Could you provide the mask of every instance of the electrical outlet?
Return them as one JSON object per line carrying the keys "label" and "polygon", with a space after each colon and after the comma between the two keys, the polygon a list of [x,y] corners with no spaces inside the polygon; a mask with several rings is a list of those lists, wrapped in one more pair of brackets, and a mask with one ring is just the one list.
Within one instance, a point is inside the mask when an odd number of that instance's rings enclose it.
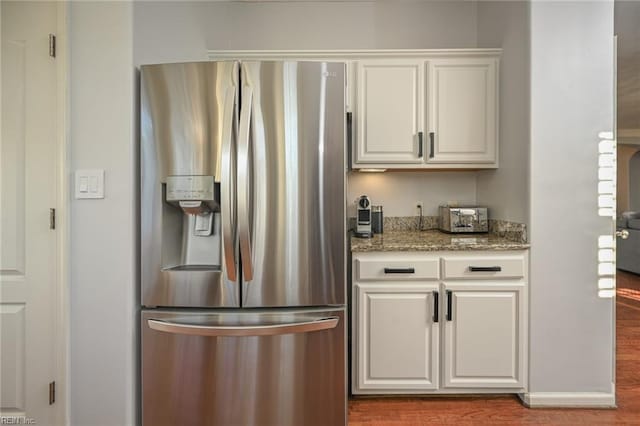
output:
{"label": "electrical outlet", "polygon": [[419,218],[419,219],[417,230],[421,232],[424,228],[424,209],[423,202],[421,201],[417,201],[416,204],[417,214]]}

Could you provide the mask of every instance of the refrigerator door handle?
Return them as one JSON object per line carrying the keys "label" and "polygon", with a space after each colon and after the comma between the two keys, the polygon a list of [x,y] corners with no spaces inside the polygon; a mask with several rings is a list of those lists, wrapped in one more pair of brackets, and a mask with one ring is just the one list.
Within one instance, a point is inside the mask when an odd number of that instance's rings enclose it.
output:
{"label": "refrigerator door handle", "polygon": [[250,159],[249,150],[250,129],[253,89],[249,86],[242,87],[242,100],[240,116],[238,153],[238,232],[240,243],[240,250],[242,263],[243,279],[250,282],[253,278],[253,270],[252,259],[249,212],[250,201],[249,180]]}
{"label": "refrigerator door handle", "polygon": [[235,337],[267,336],[302,333],[306,333],[336,328],[339,322],[339,317],[329,317],[319,318],[311,321],[277,324],[244,326],[240,325],[236,326],[230,325],[210,326],[194,324],[181,324],[158,320],[151,319],[147,321],[149,326],[153,330],[175,334],[200,336],[219,337],[224,337],[226,336]]}
{"label": "refrigerator door handle", "polygon": [[222,214],[222,229],[224,260],[228,278],[231,281],[237,281],[234,239],[233,230],[235,226],[234,213],[235,199],[231,199],[234,192],[232,188],[232,139],[235,135],[235,118],[235,108],[236,86],[231,86],[226,90],[223,122],[225,125],[222,138],[221,187],[221,199],[223,208],[226,208],[226,214]]}

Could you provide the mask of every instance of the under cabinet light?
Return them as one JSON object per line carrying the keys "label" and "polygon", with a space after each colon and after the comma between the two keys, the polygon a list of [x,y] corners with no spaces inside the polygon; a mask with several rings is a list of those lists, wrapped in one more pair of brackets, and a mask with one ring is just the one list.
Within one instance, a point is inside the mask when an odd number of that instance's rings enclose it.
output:
{"label": "under cabinet light", "polygon": [[360,172],[364,172],[377,173],[381,173],[386,171],[388,169],[380,168],[362,168],[357,170]]}

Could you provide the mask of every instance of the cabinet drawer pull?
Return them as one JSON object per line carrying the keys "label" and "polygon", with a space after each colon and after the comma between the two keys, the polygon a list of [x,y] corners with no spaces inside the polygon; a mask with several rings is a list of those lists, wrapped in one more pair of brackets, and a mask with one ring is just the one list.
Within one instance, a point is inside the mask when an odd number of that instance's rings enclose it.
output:
{"label": "cabinet drawer pull", "polygon": [[422,158],[423,156],[423,132],[418,132],[418,158]]}
{"label": "cabinet drawer pull", "polygon": [[499,266],[490,266],[486,267],[478,266],[469,266],[469,271],[472,272],[501,272],[502,268]]}
{"label": "cabinet drawer pull", "polygon": [[433,318],[433,322],[438,324],[439,320],[439,292],[437,291],[433,291],[434,305]]}
{"label": "cabinet drawer pull", "polygon": [[447,307],[446,320],[448,321],[452,321],[452,293],[451,289],[446,291],[447,299]]}
{"label": "cabinet drawer pull", "polygon": [[399,273],[402,274],[411,274],[415,273],[415,268],[389,268],[385,267],[384,269],[384,273],[387,274]]}

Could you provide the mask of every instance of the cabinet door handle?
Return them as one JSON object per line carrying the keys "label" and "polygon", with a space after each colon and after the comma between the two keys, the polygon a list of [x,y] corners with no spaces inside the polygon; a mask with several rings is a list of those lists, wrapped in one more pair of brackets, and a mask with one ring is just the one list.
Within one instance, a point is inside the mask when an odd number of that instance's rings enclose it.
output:
{"label": "cabinet door handle", "polygon": [[503,269],[499,266],[490,266],[486,267],[480,266],[469,266],[469,271],[472,272],[501,272]]}
{"label": "cabinet door handle", "polygon": [[385,267],[384,269],[384,273],[387,274],[392,274],[396,273],[405,274],[411,274],[415,273],[415,269],[413,268],[389,268]]}
{"label": "cabinet door handle", "polygon": [[446,320],[448,321],[452,321],[452,293],[451,289],[446,291],[447,299],[447,307]]}
{"label": "cabinet door handle", "polygon": [[429,135],[430,141],[429,158],[434,158],[434,142],[435,134],[434,132],[430,132]]}
{"label": "cabinet door handle", "polygon": [[439,292],[437,291],[433,291],[434,305],[433,318],[433,322],[438,324],[439,320]]}
{"label": "cabinet door handle", "polygon": [[352,112],[346,112],[347,144],[347,171],[352,171],[352,160],[353,140],[352,117]]}
{"label": "cabinet door handle", "polygon": [[418,132],[418,158],[422,158],[423,156],[423,132]]}

